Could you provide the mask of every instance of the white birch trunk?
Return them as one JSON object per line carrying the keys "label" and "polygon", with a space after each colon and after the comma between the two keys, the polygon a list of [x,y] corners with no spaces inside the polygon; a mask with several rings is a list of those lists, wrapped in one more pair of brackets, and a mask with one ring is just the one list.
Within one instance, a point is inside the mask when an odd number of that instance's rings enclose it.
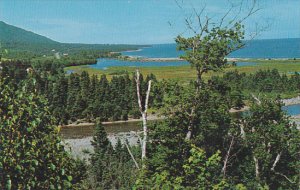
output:
{"label": "white birch trunk", "polygon": [[[142,148],[141,146],[142,152],[142,162],[146,159],[146,155],[147,141],[147,112],[149,99],[151,87],[151,79],[148,83],[148,87],[146,95],[145,104],[144,109],[143,110],[142,103],[140,92],[140,74],[138,70],[136,72],[136,77],[137,93],[139,108],[140,112],[142,116],[143,124],[143,133]],[[144,168],[144,163],[143,166]]]}

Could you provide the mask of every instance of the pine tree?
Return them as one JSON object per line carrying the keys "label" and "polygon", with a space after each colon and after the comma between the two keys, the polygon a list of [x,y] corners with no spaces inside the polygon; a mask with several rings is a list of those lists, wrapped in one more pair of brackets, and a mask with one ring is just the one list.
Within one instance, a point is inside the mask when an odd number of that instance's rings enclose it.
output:
{"label": "pine tree", "polygon": [[112,146],[107,137],[107,134],[103,126],[99,120],[96,120],[95,134],[92,141],[91,142],[94,149],[94,153],[91,154],[91,161],[93,177],[98,184],[106,188],[109,185],[106,179],[107,178],[106,174],[107,174],[109,167],[108,169],[109,158],[113,151],[113,150]]}

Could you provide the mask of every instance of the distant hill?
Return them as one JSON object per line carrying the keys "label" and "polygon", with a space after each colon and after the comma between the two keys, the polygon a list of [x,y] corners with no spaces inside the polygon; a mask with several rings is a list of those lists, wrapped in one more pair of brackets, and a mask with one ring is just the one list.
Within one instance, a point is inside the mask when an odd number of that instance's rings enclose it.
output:
{"label": "distant hill", "polygon": [[57,44],[59,43],[48,38],[34,33],[17,27],[10,25],[2,21],[0,21],[0,42],[6,44],[31,44]]}
{"label": "distant hill", "polygon": [[94,52],[95,55],[98,52],[115,52],[129,50],[135,50],[146,46],[140,45],[112,44],[90,44],[68,43],[61,43],[48,38],[38,34],[23,29],[15,26],[10,25],[0,20],[0,43],[1,47],[0,52],[7,48],[6,54],[3,54],[3,57],[12,58],[27,58],[45,55],[53,55],[53,51],[63,53],[73,54],[85,51]]}

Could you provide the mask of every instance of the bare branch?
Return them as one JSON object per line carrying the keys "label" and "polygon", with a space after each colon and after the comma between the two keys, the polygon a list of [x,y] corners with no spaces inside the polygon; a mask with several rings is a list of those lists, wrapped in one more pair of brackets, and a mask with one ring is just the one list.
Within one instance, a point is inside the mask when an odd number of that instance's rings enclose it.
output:
{"label": "bare branch", "polygon": [[182,10],[183,10],[182,6],[179,4],[178,0],[175,0],[176,3],[178,7]]}
{"label": "bare branch", "polygon": [[246,19],[260,10],[262,10],[260,8],[256,8],[257,6],[257,0],[253,0],[252,6],[249,11],[247,15],[245,17],[240,20],[240,22],[242,22],[246,20]]}
{"label": "bare branch", "polygon": [[242,10],[243,2],[245,1],[241,1],[240,5],[239,6],[239,10],[238,11],[231,21],[229,21],[228,25],[225,27],[227,27],[236,20],[237,20],[237,19],[240,14]]}
{"label": "bare branch", "polygon": [[230,153],[234,143],[234,136],[233,136],[230,143],[227,153],[225,157],[225,158],[222,170],[223,176],[225,179],[226,175],[226,169],[228,165],[228,162],[230,157]]}
{"label": "bare branch", "polygon": [[220,27],[222,27],[223,23],[225,19],[232,10],[233,10],[234,6],[232,5],[231,7],[224,15],[221,19],[219,26]]}
{"label": "bare branch", "polygon": [[253,94],[251,94],[254,99],[257,103],[258,104],[260,105],[261,103],[260,99]]}
{"label": "bare branch", "polygon": [[186,24],[188,28],[189,29],[195,34],[197,34],[197,30],[195,28],[194,30],[193,24],[191,19],[191,15],[188,19],[185,19]]}
{"label": "bare branch", "polygon": [[205,4],[199,13],[198,14],[195,8],[193,6],[193,9],[198,21],[199,28],[198,31],[200,29],[202,32],[203,28],[201,20],[202,13],[203,13],[206,7],[206,6]]}
{"label": "bare branch", "polygon": [[283,177],[288,181],[291,183],[295,184],[297,182],[290,179],[285,175],[278,172],[274,172],[276,171],[273,172],[277,175],[279,175]]}
{"label": "bare branch", "polygon": [[277,154],[276,158],[272,166],[271,171],[274,171],[276,166],[279,161],[282,154],[282,150],[279,154]]}
{"label": "bare branch", "polygon": [[140,169],[138,164],[131,151],[128,145],[126,140],[124,140],[124,143],[128,151],[128,152],[130,155],[133,161],[134,162],[137,169]]}

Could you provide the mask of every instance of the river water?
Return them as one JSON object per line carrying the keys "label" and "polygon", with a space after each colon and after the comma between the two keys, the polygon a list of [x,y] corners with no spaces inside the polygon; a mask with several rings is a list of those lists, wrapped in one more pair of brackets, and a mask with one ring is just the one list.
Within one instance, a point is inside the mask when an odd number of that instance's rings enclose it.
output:
{"label": "river water", "polygon": [[296,104],[292,105],[284,106],[281,108],[288,113],[287,114],[291,116],[300,115],[300,104]]}
{"label": "river water", "polygon": [[[87,137],[92,136],[94,132],[94,125],[81,125],[77,126],[70,126],[62,127],[60,132],[61,132],[62,137],[66,139],[79,139]],[[138,121],[133,121],[135,122],[114,123],[108,124],[104,124],[105,131],[110,135],[118,133],[122,133],[125,134],[130,132],[131,131],[137,131],[141,129],[141,125],[142,123]]]}
{"label": "river water", "polygon": [[[119,133],[126,136],[130,136],[130,132],[142,130],[142,123],[139,121],[135,121],[133,122],[113,123],[108,124],[104,124],[104,127],[109,136],[110,135],[111,135]],[[89,137],[93,135],[94,131],[94,126],[92,125],[79,125],[81,126],[62,127],[61,130],[61,134],[63,138],[68,139],[79,139]],[[283,106],[282,109],[287,112],[287,114],[291,116],[300,115],[300,104],[297,104],[293,105]],[[150,121],[148,122],[152,122],[154,121]]]}
{"label": "river water", "polygon": [[[176,66],[189,65],[189,63],[185,61],[139,61],[128,61],[124,60],[110,59],[109,59],[102,58],[98,59],[96,64],[89,65],[87,66],[94,69],[105,70],[111,67],[165,67]],[[236,62],[236,66],[240,67],[245,66],[249,66],[257,64],[258,63],[252,62]],[[73,71],[68,69],[67,74],[69,74]]]}
{"label": "river water", "polygon": [[[65,147],[68,151],[69,149],[73,156],[83,159],[88,159],[90,154],[84,154],[85,151],[92,152],[93,148],[91,144],[93,134],[94,134],[94,125],[83,125],[81,126],[63,127],[60,132],[64,140]],[[108,134],[108,138],[112,144],[112,146],[116,144],[119,139],[122,143],[126,138],[130,145],[136,145],[139,143],[139,139],[137,133],[142,130],[142,122],[138,121],[133,122],[115,123],[108,124],[104,124],[104,128]],[[292,116],[300,114],[300,104],[285,106],[282,109]],[[232,117],[240,117],[238,113],[234,113]],[[156,122],[154,121],[148,121],[151,122]]]}

